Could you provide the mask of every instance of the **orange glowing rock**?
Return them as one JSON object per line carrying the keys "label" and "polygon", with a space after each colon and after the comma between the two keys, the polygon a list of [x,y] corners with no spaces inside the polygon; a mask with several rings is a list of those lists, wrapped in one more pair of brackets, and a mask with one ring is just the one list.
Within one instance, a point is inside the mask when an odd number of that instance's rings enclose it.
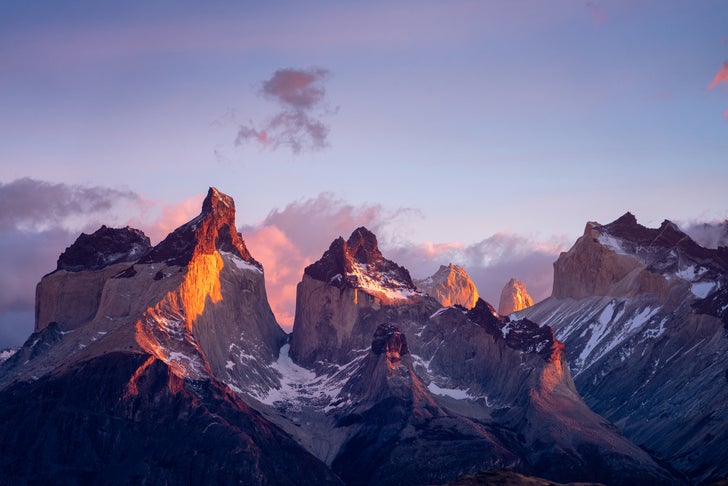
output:
{"label": "orange glowing rock", "polygon": [[524,283],[518,280],[511,278],[502,291],[500,298],[498,312],[502,315],[509,315],[520,310],[530,307],[534,304],[533,300],[529,294]]}

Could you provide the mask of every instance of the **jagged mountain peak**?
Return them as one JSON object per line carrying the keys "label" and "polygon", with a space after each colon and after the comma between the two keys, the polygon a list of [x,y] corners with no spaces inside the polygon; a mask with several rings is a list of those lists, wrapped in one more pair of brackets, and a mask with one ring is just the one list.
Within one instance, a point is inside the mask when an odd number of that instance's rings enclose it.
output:
{"label": "jagged mountain peak", "polygon": [[441,305],[446,306],[460,305],[469,309],[473,307],[478,300],[479,296],[476,286],[465,270],[460,266],[450,263],[448,266],[441,265],[435,274],[422,280],[416,280],[415,283],[419,289],[423,290],[429,295],[437,300]]}
{"label": "jagged mountain peak", "polygon": [[416,287],[407,269],[385,258],[379,250],[376,235],[364,227],[359,227],[353,231],[347,241],[340,237],[333,241],[329,248],[318,261],[305,268],[304,273],[316,280],[323,281],[340,288],[362,289],[370,293],[379,295],[387,299],[395,292],[416,293]]}
{"label": "jagged mountain peak", "polygon": [[365,227],[361,226],[354,230],[347,241],[347,252],[357,262],[366,264],[375,263],[382,260],[383,257],[378,247],[377,236]]}
{"label": "jagged mountain peak", "polygon": [[207,214],[216,211],[231,209],[234,210],[235,206],[233,198],[230,196],[221,192],[216,187],[210,187],[202,205],[202,213]]}
{"label": "jagged mountain peak", "polygon": [[98,230],[91,234],[82,233],[58,258],[57,270],[77,271],[86,270],[97,270],[118,263],[133,262],[138,260],[149,252],[152,248],[149,238],[140,230],[127,226],[123,228],[112,228],[102,225]]}
{"label": "jagged mountain peak", "polygon": [[201,213],[194,219],[176,229],[157,245],[153,249],[140,263],[165,263],[171,265],[183,266],[188,264],[195,254],[211,254],[217,251],[229,252],[262,270],[262,266],[252,257],[235,225],[235,205],[232,198],[211,186],[203,203]]}

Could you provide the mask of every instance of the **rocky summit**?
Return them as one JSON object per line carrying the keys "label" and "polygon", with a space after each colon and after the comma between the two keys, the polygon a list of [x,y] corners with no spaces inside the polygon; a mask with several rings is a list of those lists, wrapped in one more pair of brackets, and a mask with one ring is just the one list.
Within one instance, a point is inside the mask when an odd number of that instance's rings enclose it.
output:
{"label": "rocky summit", "polygon": [[473,307],[477,301],[479,296],[476,286],[467,273],[462,267],[451,263],[447,266],[441,265],[435,274],[425,279],[415,281],[417,287],[436,299],[441,305],[446,306],[459,305],[469,309]]}
{"label": "rocky summit", "polygon": [[553,296],[515,315],[552,326],[558,338],[565,343],[568,360],[578,389],[590,407],[617,425],[627,437],[685,476],[686,481],[698,483],[728,476],[728,463],[725,452],[728,448],[728,373],[728,248],[703,248],[668,220],[655,229],[639,225],[634,215],[628,213],[609,224],[587,223],[585,231],[569,251],[562,253],[555,264]]}
{"label": "rocky summit", "polygon": [[[216,484],[444,484],[462,477],[489,477],[487,472],[511,478],[541,477],[556,482],[587,481],[608,484],[678,484],[687,478],[718,478],[721,452],[703,453],[693,447],[697,440],[721,446],[724,435],[679,441],[665,429],[656,429],[692,456],[671,456],[649,445],[646,419],[660,421],[653,413],[635,417],[630,396],[607,397],[601,385],[619,357],[601,339],[600,318],[638,328],[636,322],[649,323],[655,338],[672,333],[670,321],[654,321],[642,306],[675,303],[675,314],[696,316],[682,332],[696,333],[705,341],[684,343],[707,353],[721,350],[722,262],[676,236],[670,224],[649,241],[639,228],[591,225],[583,240],[588,249],[573,249],[559,271],[561,297],[505,316],[472,292],[466,304],[443,300],[417,286],[406,269],[382,255],[375,234],[363,227],[333,241],[319,260],[306,267],[298,285],[294,329],[288,336],[278,326],[267,302],[263,266],[253,258],[235,227],[235,204],[230,197],[211,187],[199,216],[178,228],[152,249],[140,231],[104,229],[82,237],[65,252],[64,263],[38,283],[35,331],[23,347],[0,364],[0,466],[5,482]],[[667,366],[682,353],[702,359],[706,356],[656,341],[643,352]],[[697,410],[682,402],[682,413],[694,427],[682,429],[685,436],[722,418],[718,393],[702,423],[692,421]],[[615,260],[610,253],[621,255],[607,276],[597,278],[589,296],[570,295],[605,261]],[[584,299],[585,311],[598,313],[585,329],[576,314],[540,312]],[[716,466],[696,474],[676,472],[682,463],[674,457],[693,458]],[[582,268],[595,241],[607,249],[591,268]],[[583,389],[596,409],[615,420],[617,427],[589,408],[577,389]],[[633,301],[647,285],[653,292],[646,301]],[[626,360],[643,373],[653,364]],[[594,345],[574,340],[578,355],[568,344],[575,336],[585,337]],[[670,462],[670,470],[654,460],[649,451]],[[699,363],[683,366],[697,377]],[[665,381],[645,385],[659,392]],[[640,448],[621,433],[619,427],[645,448]],[[460,275],[454,265],[442,273]],[[678,407],[660,409],[678,416]],[[618,320],[632,315],[631,325]],[[686,290],[694,297],[679,300]]]}
{"label": "rocky summit", "polygon": [[500,298],[498,312],[504,315],[509,315],[515,312],[529,307],[533,305],[533,300],[529,294],[524,283],[513,278],[512,277],[502,290]]}

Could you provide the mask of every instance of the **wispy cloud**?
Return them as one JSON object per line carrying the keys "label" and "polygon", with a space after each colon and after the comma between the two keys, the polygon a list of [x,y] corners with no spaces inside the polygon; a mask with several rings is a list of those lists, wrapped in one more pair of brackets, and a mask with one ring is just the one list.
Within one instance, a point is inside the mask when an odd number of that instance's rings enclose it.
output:
{"label": "wispy cloud", "polygon": [[263,82],[260,94],[280,105],[280,110],[258,129],[253,121],[239,127],[235,143],[240,145],[253,141],[263,148],[276,149],[280,147],[287,147],[296,154],[306,151],[316,151],[328,146],[329,127],[322,122],[320,118],[332,112],[323,104],[326,92],[324,84],[329,75],[327,70],[319,68],[304,70],[288,68],[277,70],[270,79]]}
{"label": "wispy cloud", "polygon": [[713,79],[706,89],[711,90],[718,86],[721,82],[728,82],[728,62],[725,62],[718,71]]}

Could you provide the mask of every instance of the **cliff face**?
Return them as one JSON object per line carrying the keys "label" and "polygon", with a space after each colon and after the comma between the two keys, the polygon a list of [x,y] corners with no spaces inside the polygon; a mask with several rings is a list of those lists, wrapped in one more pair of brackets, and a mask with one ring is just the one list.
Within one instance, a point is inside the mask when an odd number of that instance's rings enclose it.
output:
{"label": "cliff face", "polygon": [[374,328],[359,326],[360,315],[383,308],[395,308],[401,304],[409,302],[424,302],[425,294],[417,290],[407,270],[382,256],[375,235],[365,228],[357,228],[346,241],[342,238],[337,238],[319,260],[305,268],[303,278],[297,289],[296,313],[291,341],[291,355],[295,361],[304,366],[311,366],[320,361],[343,364],[350,360],[352,350],[359,350],[368,347]]}
{"label": "cliff face", "polygon": [[446,306],[460,305],[468,309],[473,308],[479,297],[476,287],[465,270],[457,265],[450,264],[447,266],[441,266],[435,274],[423,280],[419,280],[415,282],[418,288],[437,300],[441,305]]}
{"label": "cliff face", "polygon": [[524,283],[513,278],[511,278],[502,291],[500,298],[498,312],[503,315],[509,315],[515,312],[529,307],[533,305],[533,301],[526,288]]}
{"label": "cliff face", "polygon": [[638,224],[633,215],[628,213],[610,224],[587,223],[585,234],[555,264],[553,297],[515,315],[550,325],[566,346],[568,359],[577,388],[591,408],[619,426],[625,435],[687,476],[692,483],[719,478],[728,474],[724,452],[728,446],[728,413],[721,404],[728,400],[725,371],[728,367],[728,290],[728,254],[725,248],[711,249],[700,246],[668,220],[658,228],[647,228]]}

